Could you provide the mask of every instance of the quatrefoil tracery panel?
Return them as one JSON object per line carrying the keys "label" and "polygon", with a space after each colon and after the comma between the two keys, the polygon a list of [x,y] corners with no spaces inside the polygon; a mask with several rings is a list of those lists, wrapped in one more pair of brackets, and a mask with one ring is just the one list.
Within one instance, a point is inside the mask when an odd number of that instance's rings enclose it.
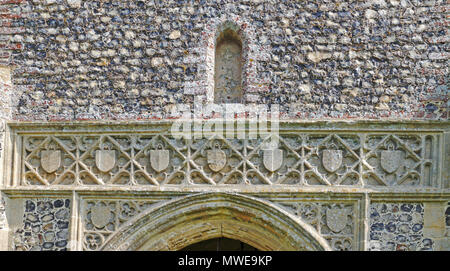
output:
{"label": "quatrefoil tracery panel", "polygon": [[[183,140],[172,139],[161,135],[155,136],[142,136],[138,137],[137,142],[134,147],[136,154],[134,157],[135,173],[134,177],[137,185],[153,185],[176,184],[183,184],[186,178],[185,175],[187,160],[187,149]],[[152,167],[151,155],[153,149],[155,155],[160,154],[155,152],[161,152],[164,157],[164,162],[159,163],[158,168],[155,161]]]}
{"label": "quatrefoil tracery panel", "polygon": [[430,185],[433,181],[432,171],[433,159],[430,159],[432,154],[430,136],[408,135],[371,135],[366,137],[364,144],[365,153],[365,157],[364,171],[363,175],[366,179],[368,184],[376,184],[389,186],[396,185],[420,185],[425,186]]}
{"label": "quatrefoil tracery panel", "polygon": [[[24,141],[23,152],[24,162],[23,171],[23,185],[46,185],[71,184],[75,176],[75,163],[77,159],[76,157],[74,143],[72,137],[58,137],[50,136],[46,137],[40,136],[35,137],[25,137]],[[42,156],[47,151],[53,151],[55,155],[49,158],[49,165],[42,165]]]}
{"label": "quatrefoil tracery panel", "polygon": [[[439,144],[438,136],[428,134],[334,133],[289,133],[254,139],[230,139],[217,135],[207,139],[176,139],[166,134],[110,134],[61,135],[23,135],[21,185],[126,185],[133,186],[192,185],[289,185],[305,186],[312,185],[334,186],[343,185],[364,186],[368,185],[387,186],[407,185],[414,186],[439,186],[435,173],[439,156],[435,154]],[[279,142],[276,146],[270,147],[272,142]]]}

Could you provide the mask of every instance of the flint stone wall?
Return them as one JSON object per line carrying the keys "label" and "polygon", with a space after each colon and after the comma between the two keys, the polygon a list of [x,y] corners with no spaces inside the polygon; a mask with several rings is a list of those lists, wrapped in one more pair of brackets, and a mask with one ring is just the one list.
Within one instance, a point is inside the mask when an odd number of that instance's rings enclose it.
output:
{"label": "flint stone wall", "polygon": [[371,205],[370,216],[370,250],[399,251],[409,251],[432,250],[433,244],[432,239],[427,238],[423,238],[423,204],[410,204],[406,203],[400,204],[384,204],[375,204]]}
{"label": "flint stone wall", "polygon": [[[0,4],[0,118],[2,122],[0,130],[0,250],[96,250],[127,221],[154,203],[200,192],[206,193],[221,191],[266,197],[307,223],[336,250],[449,250],[449,190],[448,65],[448,4],[445,0],[300,1],[292,0],[198,1],[2,0]],[[145,187],[103,185],[84,187],[70,184],[62,188],[45,183],[51,179],[44,177],[31,188],[21,181],[23,153],[14,153],[22,144],[14,130],[26,121],[36,122],[37,129],[24,132],[30,138],[55,134],[54,139],[76,121],[99,120],[114,126],[109,120],[166,120],[181,117],[177,104],[193,104],[195,98],[206,102],[213,82],[214,37],[222,25],[231,21],[245,38],[243,42],[245,77],[243,94],[245,104],[279,104],[283,120],[367,119],[390,120],[377,124],[376,133],[401,133],[410,136],[421,132],[420,150],[401,143],[400,148],[424,166],[420,173],[433,165],[433,180],[402,187],[391,181],[386,187],[359,186],[355,183],[334,183],[317,187],[306,182],[296,186],[220,186],[160,187],[159,183]],[[129,191],[108,212],[99,207],[94,217],[104,218],[116,211],[110,224],[89,227],[90,208],[99,202],[109,202],[125,191]],[[350,122],[343,132],[361,136],[370,129],[359,122]],[[331,136],[338,123],[313,122],[318,124],[311,131],[326,127],[325,136]],[[354,157],[359,164],[368,148],[357,144]],[[427,125],[422,130],[406,120],[424,120]],[[73,137],[82,132],[92,132],[92,128],[78,130],[74,128],[67,136]],[[39,177],[37,163],[31,163],[28,170]],[[312,168],[320,168],[322,154],[318,153]],[[360,174],[371,169],[369,164],[354,171]],[[36,157],[31,162],[40,161],[41,151],[35,151]],[[32,209],[33,204],[54,207]],[[48,125],[54,121],[63,121],[55,126]],[[118,131],[105,129],[114,136]],[[117,152],[123,147],[115,144]]]}
{"label": "flint stone wall", "polygon": [[27,199],[24,203],[24,214],[21,228],[16,229],[13,235],[13,250],[22,251],[66,251],[69,238],[70,204],[70,199],[50,199],[40,198],[38,199]]}
{"label": "flint stone wall", "polygon": [[204,97],[214,68],[209,65],[211,56],[208,50],[211,36],[222,23],[228,20],[235,22],[248,39],[243,50],[249,53],[247,83],[244,93],[244,103],[282,104],[282,118],[291,119],[357,118],[448,119],[448,59],[449,55],[446,17],[449,7],[445,0],[302,1],[151,1],[11,0],[1,2],[2,22],[1,45],[1,64],[13,66],[12,78],[14,93],[12,101],[13,119],[22,120],[164,119],[180,117],[175,105],[182,103],[192,104],[194,96]]}

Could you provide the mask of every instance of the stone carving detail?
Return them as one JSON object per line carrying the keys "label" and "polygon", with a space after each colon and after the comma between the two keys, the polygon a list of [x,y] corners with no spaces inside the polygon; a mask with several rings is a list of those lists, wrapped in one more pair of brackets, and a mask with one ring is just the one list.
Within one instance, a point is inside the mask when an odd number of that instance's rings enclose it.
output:
{"label": "stone carving detail", "polygon": [[61,165],[61,152],[58,150],[42,150],[41,153],[41,164],[43,169],[48,173],[52,173],[56,171]]}
{"label": "stone carving detail", "polygon": [[264,164],[265,168],[271,172],[273,172],[277,170],[282,166],[283,160],[283,150],[277,149],[273,149],[269,150],[264,150]]}
{"label": "stone carving detail", "polygon": [[105,237],[101,234],[97,233],[93,232],[95,233],[86,233],[84,237],[84,243],[83,243],[85,251],[86,250],[98,250],[104,242],[105,241]]}
{"label": "stone carving detail", "polygon": [[102,201],[94,200],[85,201],[85,214],[83,223],[84,227],[83,242],[83,246],[84,250],[98,250],[109,236],[119,229],[122,225],[135,216],[148,208],[157,201],[121,200],[106,200]]}
{"label": "stone carving detail", "polygon": [[435,137],[430,136],[410,135],[395,135],[369,135],[365,137],[364,148],[368,150],[364,156],[365,164],[363,176],[366,180],[367,184],[374,185],[388,185],[386,186],[399,185],[428,186],[436,186],[436,174],[432,174],[437,164],[432,158],[437,141]]}
{"label": "stone carving detail", "polygon": [[323,152],[322,160],[324,168],[329,172],[332,173],[339,169],[342,163],[342,150],[338,150],[326,149]]}
{"label": "stone carving detail", "polygon": [[165,136],[160,135],[158,136],[142,136],[131,139],[135,140],[136,144],[131,143],[130,147],[134,149],[136,154],[134,159],[130,159],[135,163],[131,163],[131,167],[129,173],[132,179],[131,184],[146,185],[182,184],[186,179],[186,172],[187,148],[184,141],[170,138]]}
{"label": "stone carving detail", "polygon": [[400,166],[401,162],[401,158],[402,152],[394,149],[392,142],[387,148],[389,149],[381,151],[380,163],[382,168],[388,173],[390,174],[395,172]]}
{"label": "stone carving detail", "polygon": [[32,200],[26,200],[24,208],[23,227],[15,230],[13,236],[13,250],[24,251],[39,251],[43,250],[62,251],[67,250],[67,246],[69,238],[70,204],[70,199],[34,199]]}
{"label": "stone carving detail", "polygon": [[106,173],[113,169],[115,164],[115,151],[113,150],[97,150],[96,153],[96,165],[97,167],[101,172]]}
{"label": "stone carving detail", "polygon": [[158,173],[164,170],[168,167],[169,163],[169,151],[167,150],[163,150],[161,145],[158,145],[159,149],[155,150],[150,150],[150,160],[152,168]]}
{"label": "stone carving detail", "polygon": [[433,250],[433,240],[428,238],[424,238],[423,233],[424,221],[423,212],[424,214],[423,204],[419,203],[373,203],[370,207],[369,250],[382,251],[406,251]]}
{"label": "stone carving detail", "polygon": [[337,209],[339,208],[332,209],[328,208],[330,209],[326,209],[326,219],[327,225],[332,231],[337,233],[342,231],[345,227],[347,223],[347,210],[345,209]]}
{"label": "stone carving detail", "polygon": [[331,186],[344,185],[367,186],[391,186],[402,185],[432,187],[439,187],[437,176],[438,155],[432,155],[439,142],[437,135],[419,135],[373,134],[367,133],[351,134],[290,133],[277,136],[279,144],[274,150],[265,148],[273,137],[250,139],[227,139],[217,135],[208,139],[175,139],[165,134],[148,134],[30,135],[23,136],[23,151],[21,180],[19,185],[187,185],[204,184],[215,185],[219,184],[282,185],[320,185]]}
{"label": "stone carving detail", "polygon": [[109,207],[103,204],[99,203],[100,204],[97,204],[91,208],[91,220],[94,226],[98,228],[103,228],[109,223],[112,213],[109,209]]}
{"label": "stone carving detail", "polygon": [[214,172],[219,172],[226,164],[226,155],[224,151],[220,150],[220,145],[216,142],[212,150],[207,150],[207,157],[209,168]]}
{"label": "stone carving detail", "polygon": [[281,203],[282,206],[292,213],[300,217],[305,222],[314,227],[329,243],[334,250],[344,251],[351,250],[358,250],[355,243],[356,237],[355,227],[356,220],[354,216],[354,212],[355,208],[354,204],[345,203],[345,204],[338,203],[318,202],[299,202],[295,203]]}

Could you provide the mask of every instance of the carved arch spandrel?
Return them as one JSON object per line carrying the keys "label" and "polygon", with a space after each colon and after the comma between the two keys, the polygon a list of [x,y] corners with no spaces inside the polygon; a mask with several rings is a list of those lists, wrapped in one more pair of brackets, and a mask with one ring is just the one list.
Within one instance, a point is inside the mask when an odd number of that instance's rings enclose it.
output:
{"label": "carved arch spandrel", "polygon": [[202,193],[172,200],[151,208],[127,223],[106,241],[100,250],[178,250],[197,242],[213,238],[222,237],[236,239],[249,244],[260,250],[292,250],[296,251],[311,250],[332,250],[326,241],[321,237],[314,228],[281,208],[267,201],[247,196],[225,193]]}

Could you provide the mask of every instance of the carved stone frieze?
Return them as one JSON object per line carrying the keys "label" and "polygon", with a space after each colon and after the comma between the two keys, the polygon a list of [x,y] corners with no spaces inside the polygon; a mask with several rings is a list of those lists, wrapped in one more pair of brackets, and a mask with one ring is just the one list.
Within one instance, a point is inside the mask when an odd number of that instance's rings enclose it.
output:
{"label": "carved stone frieze", "polygon": [[[216,135],[210,138],[175,138],[167,133],[84,133],[56,134],[51,133],[27,134],[18,136],[16,140],[21,140],[21,156],[13,157],[20,160],[22,170],[14,175],[20,180],[12,182],[20,186],[51,185],[75,185],[80,186],[103,185],[152,186],[175,185],[280,185],[313,186],[394,186],[441,187],[439,176],[439,155],[435,154],[439,148],[440,134],[421,133],[409,134],[358,132],[335,133],[307,132],[299,131],[253,139],[231,139]],[[276,137],[278,145],[268,149],[267,145]]]}

